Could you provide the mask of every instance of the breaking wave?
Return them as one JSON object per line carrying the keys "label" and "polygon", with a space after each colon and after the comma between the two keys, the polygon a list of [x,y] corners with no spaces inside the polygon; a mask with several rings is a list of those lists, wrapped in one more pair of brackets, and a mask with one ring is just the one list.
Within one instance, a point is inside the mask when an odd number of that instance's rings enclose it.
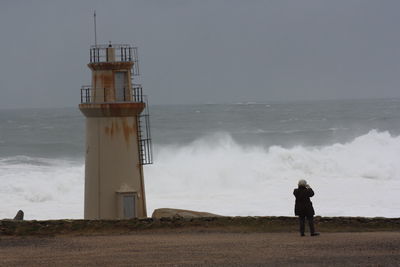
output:
{"label": "breaking wave", "polygon": [[[212,212],[223,215],[256,215],[260,216],[275,215],[293,215],[294,198],[291,194],[299,179],[306,179],[317,193],[313,199],[316,214],[324,216],[369,216],[400,217],[400,201],[398,194],[400,187],[400,138],[389,133],[373,130],[347,143],[315,147],[296,146],[291,148],[242,145],[238,143],[227,133],[221,133],[205,136],[187,145],[160,145],[155,147],[155,165],[145,166],[145,179],[148,211],[150,216],[153,209],[165,207],[189,209]],[[24,210],[27,219],[83,218],[84,160],[38,158],[23,156],[0,158],[0,200],[2,204],[0,218],[12,218],[18,209]]]}
{"label": "breaking wave", "polygon": [[292,191],[299,179],[306,178],[316,191],[314,202],[318,214],[326,216],[378,216],[395,217],[400,215],[400,201],[397,195],[400,188],[400,166],[398,162],[400,155],[400,137],[391,135],[387,132],[371,131],[347,143],[316,147],[299,146],[288,148],[274,146],[267,148],[260,146],[242,146],[234,141],[229,134],[220,133],[204,137],[186,146],[166,146],[158,148],[155,158],[156,164],[147,168],[146,180],[149,210],[161,207],[171,207],[204,210],[225,215],[293,215],[293,200]]}
{"label": "breaking wave", "polygon": [[16,156],[14,157],[4,158],[0,159],[0,181],[2,185],[0,188],[0,200],[3,204],[0,213],[0,218],[12,218],[20,208],[23,210],[27,219],[48,219],[71,218],[83,218],[83,191],[84,177],[83,179],[84,168],[83,161],[70,160],[64,159],[53,159],[24,156]]}

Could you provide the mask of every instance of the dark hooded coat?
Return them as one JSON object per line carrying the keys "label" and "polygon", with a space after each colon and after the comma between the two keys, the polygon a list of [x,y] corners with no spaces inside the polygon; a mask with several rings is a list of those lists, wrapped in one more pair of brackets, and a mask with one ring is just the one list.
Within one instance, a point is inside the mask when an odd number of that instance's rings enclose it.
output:
{"label": "dark hooded coat", "polygon": [[315,214],[312,203],[310,199],[314,194],[313,190],[311,188],[307,188],[303,186],[299,186],[296,190],[295,188],[293,193],[296,198],[295,207],[295,215],[300,216],[312,216]]}

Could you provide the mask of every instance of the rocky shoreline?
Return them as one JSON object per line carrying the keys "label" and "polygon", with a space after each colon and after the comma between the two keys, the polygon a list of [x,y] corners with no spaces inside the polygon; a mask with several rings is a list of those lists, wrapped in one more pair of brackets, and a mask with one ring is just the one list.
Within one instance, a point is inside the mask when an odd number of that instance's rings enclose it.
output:
{"label": "rocky shoreline", "polygon": [[[264,233],[285,232],[296,232],[298,227],[297,217],[224,217],[219,217],[184,218],[182,217],[148,218],[125,220],[64,220],[28,221],[0,220],[0,236],[47,236],[70,235],[126,234],[138,232],[144,233],[149,232],[237,232],[245,233],[258,232]],[[315,219],[317,230],[323,232],[356,232],[391,231],[400,231],[400,218],[376,218],[354,217],[321,217],[317,216]]]}

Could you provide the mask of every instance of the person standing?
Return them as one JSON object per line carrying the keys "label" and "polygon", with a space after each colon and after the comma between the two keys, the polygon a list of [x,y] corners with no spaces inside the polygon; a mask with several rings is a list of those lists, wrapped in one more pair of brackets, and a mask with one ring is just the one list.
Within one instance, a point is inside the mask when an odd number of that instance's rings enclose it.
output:
{"label": "person standing", "polygon": [[315,232],[313,217],[315,213],[310,197],[314,196],[314,192],[311,187],[307,184],[306,180],[301,179],[298,183],[298,188],[294,189],[293,193],[296,198],[295,205],[295,215],[299,217],[300,231],[300,235],[303,236],[305,235],[305,223],[306,217],[308,222],[311,236],[317,236],[320,234],[317,232]]}

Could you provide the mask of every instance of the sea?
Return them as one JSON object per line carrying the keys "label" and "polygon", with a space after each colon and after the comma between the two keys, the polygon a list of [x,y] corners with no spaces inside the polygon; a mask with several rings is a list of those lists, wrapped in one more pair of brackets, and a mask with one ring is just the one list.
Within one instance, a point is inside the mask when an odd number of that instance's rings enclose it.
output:
{"label": "sea", "polygon": [[[400,217],[400,99],[305,101],[297,102],[249,102],[225,104],[183,105],[150,105],[150,115],[154,163],[144,166],[148,216],[157,208],[175,208],[209,212],[229,216],[294,216],[294,200],[293,191],[299,179],[306,179],[316,193],[312,200],[317,216],[332,216]],[[76,107],[67,108],[39,109],[0,109],[0,218],[13,218],[18,210],[23,210],[27,219],[35,220],[56,219],[82,219],[84,200],[84,162],[85,118]]]}

